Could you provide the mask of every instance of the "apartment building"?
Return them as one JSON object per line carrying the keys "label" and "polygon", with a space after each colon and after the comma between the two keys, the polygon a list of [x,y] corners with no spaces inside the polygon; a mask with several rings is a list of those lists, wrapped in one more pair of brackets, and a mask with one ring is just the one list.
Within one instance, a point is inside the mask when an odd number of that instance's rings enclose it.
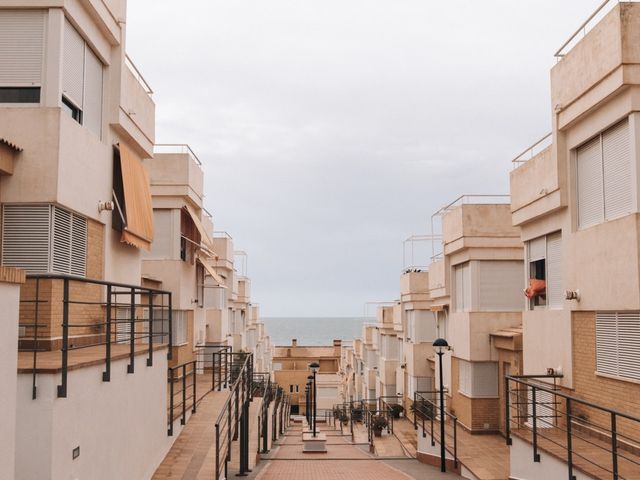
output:
{"label": "apartment building", "polygon": [[293,339],[290,346],[275,346],[273,352],[273,372],[275,381],[284,391],[290,395],[291,407],[291,414],[306,414],[305,387],[308,381],[307,377],[312,374],[308,366],[312,362],[317,362],[320,366],[319,370],[316,375],[317,389],[317,408],[331,410],[336,403],[341,403],[341,385],[342,379],[339,372],[342,344],[341,340],[334,340],[333,346],[308,346],[298,345],[297,340]]}
{"label": "apartment building", "polygon": [[152,90],[126,53],[126,1],[84,2],[68,0],[60,2],[4,2],[0,9],[0,288],[4,315],[2,377],[8,389],[0,423],[3,431],[1,477],[24,479],[69,478],[150,478],[184,425],[168,417],[174,437],[167,434],[168,402],[167,375],[170,367],[194,359],[194,348],[226,328],[209,310],[226,309],[226,290],[238,309],[248,312],[254,333],[241,323],[235,347],[261,357],[255,362],[268,371],[271,361],[271,343],[249,297],[248,278],[233,285],[233,253],[217,247],[212,222],[203,205],[203,175],[194,153],[187,151],[155,153],[155,106]]}
{"label": "apartment building", "polygon": [[[537,281],[541,288],[534,289],[523,313],[523,370],[525,374],[540,376],[538,385],[560,389],[558,396],[542,390],[538,392],[548,404],[539,406],[548,417],[537,421],[549,432],[569,427],[591,441],[603,440],[605,455],[588,464],[582,459],[589,451],[575,452],[572,459],[570,444],[565,444],[559,461],[540,451],[536,462],[531,461],[531,446],[516,437],[512,449],[512,475],[531,479],[543,468],[556,468],[555,472],[580,471],[580,475],[604,478],[617,469],[627,479],[639,475],[629,462],[619,458],[619,454],[635,457],[636,451],[631,448],[640,433],[638,420],[616,416],[611,410],[639,417],[640,373],[640,298],[638,246],[638,154],[639,136],[638,97],[640,79],[636,74],[640,53],[636,39],[640,33],[640,5],[632,2],[614,2],[580,28],[584,36],[576,34],[556,53],[557,62],[551,70],[552,131],[546,145],[533,145],[538,150],[529,161],[518,159],[510,177],[512,201],[512,223],[518,227],[525,246],[525,274],[530,281]],[[587,400],[596,406],[581,404],[580,399]]]}

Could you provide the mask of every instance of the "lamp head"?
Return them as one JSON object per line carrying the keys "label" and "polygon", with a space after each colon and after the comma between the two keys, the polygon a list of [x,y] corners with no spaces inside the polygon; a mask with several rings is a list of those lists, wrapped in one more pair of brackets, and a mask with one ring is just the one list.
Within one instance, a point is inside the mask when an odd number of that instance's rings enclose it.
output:
{"label": "lamp head", "polygon": [[314,361],[314,362],[309,363],[308,366],[311,370],[314,374],[315,373],[319,370],[320,366],[319,363]]}
{"label": "lamp head", "polygon": [[433,343],[434,350],[439,354],[443,354],[445,350],[449,350],[449,345],[447,341],[446,340],[442,338],[437,338]]}
{"label": "lamp head", "polygon": [[313,380],[313,375],[310,375],[306,378],[310,381],[308,383],[310,384]]}

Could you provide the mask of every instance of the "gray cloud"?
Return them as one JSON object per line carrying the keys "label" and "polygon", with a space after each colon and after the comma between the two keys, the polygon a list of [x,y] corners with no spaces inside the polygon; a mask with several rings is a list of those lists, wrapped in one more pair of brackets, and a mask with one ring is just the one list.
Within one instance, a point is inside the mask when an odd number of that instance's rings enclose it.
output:
{"label": "gray cloud", "polygon": [[431,213],[462,193],[507,193],[511,157],[550,129],[549,69],[553,64],[553,52],[594,9],[599,0],[458,1],[396,0],[305,1],[129,0],[128,51],[156,92],[158,142],[188,142],[206,164],[206,204],[214,213],[216,228],[232,231],[237,247],[249,251],[254,300],[261,303],[263,315],[359,315],[366,300],[390,300],[397,296],[402,259],[402,240],[413,233],[425,233]]}

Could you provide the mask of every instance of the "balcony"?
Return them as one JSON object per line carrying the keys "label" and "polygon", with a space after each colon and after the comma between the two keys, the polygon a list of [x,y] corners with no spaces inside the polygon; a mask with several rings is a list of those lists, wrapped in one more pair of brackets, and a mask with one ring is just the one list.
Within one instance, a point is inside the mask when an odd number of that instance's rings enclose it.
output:
{"label": "balcony", "polygon": [[151,190],[154,197],[170,196],[175,197],[189,197],[195,205],[202,207],[203,193],[203,173],[200,161],[187,144],[159,144],[154,147],[154,159],[146,162],[150,172]]}

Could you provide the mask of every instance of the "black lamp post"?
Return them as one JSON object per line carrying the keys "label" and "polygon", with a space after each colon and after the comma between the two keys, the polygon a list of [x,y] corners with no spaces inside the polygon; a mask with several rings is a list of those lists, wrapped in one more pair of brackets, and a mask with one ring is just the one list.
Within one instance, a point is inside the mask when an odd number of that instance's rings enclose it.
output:
{"label": "black lamp post", "polygon": [[306,398],[305,396],[306,403],[305,414],[307,421],[308,425],[310,425],[310,401],[311,383],[309,380],[306,385],[305,390]]}
{"label": "black lamp post", "polygon": [[314,378],[312,374],[307,377],[308,381],[309,395],[309,407],[308,411],[309,411],[308,421],[309,429],[313,429],[313,405],[314,401],[313,396],[313,382]]}
{"label": "black lamp post", "polygon": [[433,342],[434,349],[439,358],[439,380],[440,402],[440,453],[441,473],[446,471],[445,429],[444,398],[443,369],[443,356],[445,351],[449,349],[448,343],[445,339],[439,338]]}
{"label": "black lamp post", "polygon": [[313,432],[313,437],[316,437],[316,432],[317,410],[317,388],[316,375],[319,369],[320,365],[316,362],[309,363],[309,367],[313,373]]}

